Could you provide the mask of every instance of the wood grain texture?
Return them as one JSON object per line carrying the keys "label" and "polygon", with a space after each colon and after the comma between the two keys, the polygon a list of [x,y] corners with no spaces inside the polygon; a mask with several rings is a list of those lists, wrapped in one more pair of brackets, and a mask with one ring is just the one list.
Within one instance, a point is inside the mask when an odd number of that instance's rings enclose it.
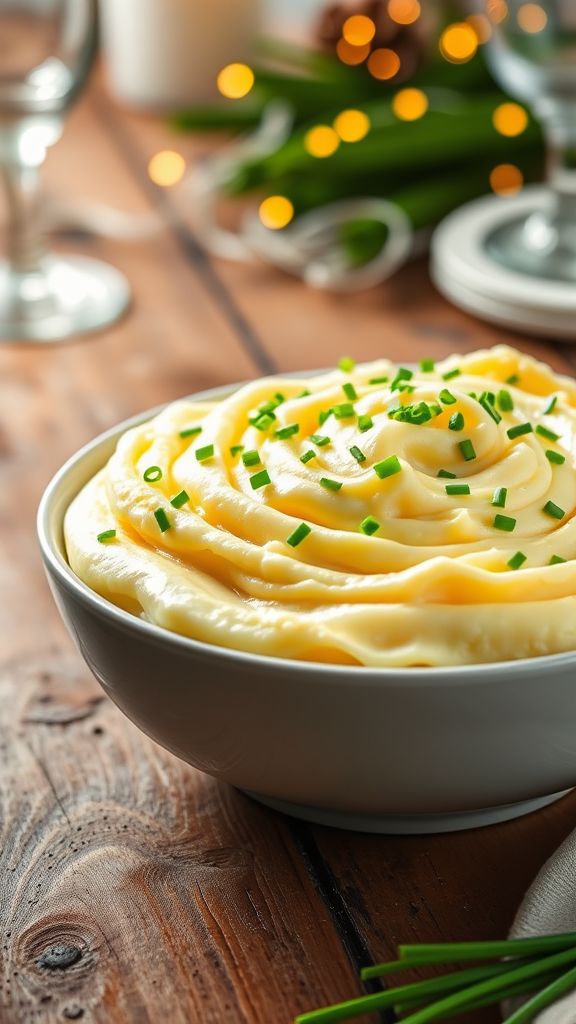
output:
{"label": "wood grain texture", "polygon": [[[127,415],[198,389],[267,372],[330,365],[342,353],[365,359],[383,355],[405,361],[509,340],[567,372],[576,366],[573,350],[498,332],[449,307],[435,293],[421,264],[409,267],[388,284],[361,296],[337,297],[306,290],[299,282],[263,267],[214,263],[200,251],[186,215],[146,180],[146,160],[159,149],[173,145],[198,160],[207,143],[174,135],[157,120],[113,110],[97,84],[73,113],[62,142],[50,155],[46,181],[54,193],[91,197],[134,212],[169,207],[174,225],[149,244],[122,245],[89,239],[59,240],[59,247],[95,253],[121,267],[134,288],[134,309],[120,325],[92,339],[46,348],[0,346],[0,893],[0,1024],[48,1024],[81,1018],[95,1024],[172,1021],[206,1024],[288,1024],[296,1012],[358,993],[357,967],[392,953],[395,942],[503,936],[523,891],[537,868],[574,824],[576,797],[515,823],[470,833],[422,838],[367,837],[299,824],[266,810],[175,760],[132,727],[102,694],[65,635],[42,575],[34,538],[34,511],[50,474],[81,444]],[[498,1014],[490,1010],[475,1021],[496,1022]]]}

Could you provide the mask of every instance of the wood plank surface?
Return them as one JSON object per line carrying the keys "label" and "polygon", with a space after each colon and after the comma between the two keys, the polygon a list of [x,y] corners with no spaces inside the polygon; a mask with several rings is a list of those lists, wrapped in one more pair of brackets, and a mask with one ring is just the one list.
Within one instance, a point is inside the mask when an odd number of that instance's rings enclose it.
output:
{"label": "wood plank surface", "polygon": [[[373,837],[308,826],[266,810],[181,763],[145,738],[106,700],[66,636],[44,581],[34,538],[34,513],[45,482],[66,457],[92,436],[134,412],[204,387],[270,372],[327,366],[343,353],[366,359],[384,355],[404,361],[508,341],[570,373],[576,365],[573,349],[499,332],[450,307],[433,291],[422,263],[410,266],[388,284],[363,295],[340,297],[315,292],[267,267],[214,263],[199,250],[185,210],[150,184],[145,171],[149,156],[168,145],[196,160],[208,144],[176,135],[157,120],[114,109],[97,83],[70,116],[62,142],[50,154],[46,177],[51,192],[95,199],[129,210],[171,209],[172,226],[150,242],[128,245],[100,239],[59,239],[58,247],[88,252],[113,262],[128,275],[134,291],[134,307],[122,323],[94,338],[43,348],[0,346],[0,637],[0,1023],[14,1024],[78,1019],[125,1024],[166,1021],[218,1024],[288,1024],[296,1012],[358,993],[357,967],[391,954],[395,942],[504,936],[523,891],[540,865],[575,823],[576,795],[517,822],[474,832],[428,837]],[[496,1022],[496,1010],[468,1020]]]}

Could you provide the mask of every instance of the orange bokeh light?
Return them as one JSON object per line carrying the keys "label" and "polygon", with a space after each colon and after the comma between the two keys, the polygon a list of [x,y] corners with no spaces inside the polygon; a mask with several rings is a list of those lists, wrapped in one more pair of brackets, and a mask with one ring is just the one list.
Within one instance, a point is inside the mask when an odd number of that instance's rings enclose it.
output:
{"label": "orange bokeh light", "polygon": [[473,58],[478,48],[478,37],[472,25],[466,22],[460,22],[447,26],[442,33],[439,44],[440,52],[445,59],[453,63],[463,63]]}
{"label": "orange bokeh light", "polygon": [[490,174],[490,185],[493,191],[499,195],[511,195],[517,193],[522,189],[524,182],[524,178],[522,172],[517,166],[510,164],[500,164],[493,168]]}
{"label": "orange bokeh light", "polygon": [[428,109],[429,105],[429,101],[427,96],[422,90],[415,88],[405,88],[396,93],[392,101],[392,109],[394,113],[399,119],[407,121],[413,121],[418,119],[424,115]]}
{"label": "orange bokeh light", "polygon": [[514,137],[521,134],[526,128],[528,124],[528,116],[524,108],[518,104],[511,102],[506,102],[498,106],[494,111],[492,118],[493,124],[497,131],[501,134],[508,137]]}
{"label": "orange bokeh light", "polygon": [[351,44],[345,39],[341,38],[338,42],[336,48],[337,55],[343,63],[352,66],[361,64],[368,56],[370,52],[370,45],[366,44],[362,46],[355,46]]}
{"label": "orange bokeh light", "polygon": [[414,23],[421,16],[421,6],[418,0],[389,0],[388,5],[388,13],[390,18],[397,24],[406,25]]}
{"label": "orange bokeh light", "polygon": [[370,43],[374,37],[376,32],[376,27],[374,21],[366,15],[352,15],[345,20],[342,30],[342,36],[348,43],[354,46],[363,46]]}
{"label": "orange bokeh light", "polygon": [[392,78],[399,72],[401,64],[400,58],[394,50],[385,48],[380,48],[373,51],[370,55],[367,63],[368,69],[374,78],[381,80],[388,80]]}
{"label": "orange bokeh light", "polygon": [[534,34],[541,32],[547,26],[548,17],[546,12],[543,7],[536,3],[525,3],[520,6],[517,12],[517,22],[521,29],[527,33]]}

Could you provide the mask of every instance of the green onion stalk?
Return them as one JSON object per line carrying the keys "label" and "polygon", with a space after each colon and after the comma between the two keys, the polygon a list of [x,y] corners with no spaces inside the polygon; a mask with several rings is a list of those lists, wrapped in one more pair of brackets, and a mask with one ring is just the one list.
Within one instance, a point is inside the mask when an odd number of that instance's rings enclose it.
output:
{"label": "green onion stalk", "polygon": [[[400,207],[415,232],[430,230],[454,208],[490,191],[490,173],[498,164],[515,164],[527,183],[540,179],[543,167],[543,145],[539,127],[529,116],[526,128],[513,139],[500,133],[493,124],[493,113],[506,98],[495,86],[480,54],[466,64],[452,65],[437,55],[423,64],[407,85],[424,90],[430,106],[424,115],[413,121],[401,121],[393,111],[393,98],[399,86],[375,80],[364,67],[347,67],[334,57],[290,44],[268,41],[263,44],[265,62],[255,68],[255,87],[245,99],[191,109],[173,117],[173,124],[182,131],[246,131],[257,127],[269,103],[280,100],[289,106],[294,122],[287,138],[270,151],[256,156],[243,153],[233,162],[221,191],[232,197],[283,195],[291,201],[296,217],[346,199],[368,197],[385,198]],[[369,119],[370,131],[356,143],[341,142],[333,154],[323,159],[309,154],[305,134],[317,124],[331,125],[340,111],[351,108],[364,112]],[[352,266],[368,262],[386,244],[387,225],[370,217],[354,217],[339,226],[339,240]]]}
{"label": "green onion stalk", "polygon": [[[515,940],[407,946],[398,947],[398,959],[363,969],[361,975],[362,981],[385,977],[389,986],[381,991],[301,1014],[293,1024],[327,1024],[354,1019],[375,1011],[391,1008],[400,1016],[404,1024],[428,1024],[487,1006],[515,1000],[516,1008],[509,1012],[502,1024],[529,1024],[539,1012],[576,988],[576,933]],[[395,985],[389,985],[390,975],[418,968],[465,964],[474,961],[475,965],[462,968],[432,978]]]}

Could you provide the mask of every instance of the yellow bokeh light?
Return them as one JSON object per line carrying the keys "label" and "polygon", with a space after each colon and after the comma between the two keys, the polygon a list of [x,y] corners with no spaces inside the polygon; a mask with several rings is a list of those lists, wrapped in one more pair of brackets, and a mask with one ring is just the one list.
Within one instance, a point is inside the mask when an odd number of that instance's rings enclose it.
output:
{"label": "yellow bokeh light", "polygon": [[414,23],[420,17],[421,11],[421,6],[418,0],[389,0],[388,5],[388,13],[390,18],[397,24],[406,25]]}
{"label": "yellow bokeh light", "polygon": [[511,195],[517,193],[522,189],[524,182],[524,178],[520,169],[516,166],[512,164],[500,164],[493,168],[490,174],[490,184],[493,191],[499,195]]}
{"label": "yellow bokeh light", "polygon": [[335,119],[333,124],[336,132],[341,140],[345,142],[351,143],[359,141],[367,135],[371,126],[370,118],[362,111],[354,109],[349,109],[341,112]]}
{"label": "yellow bokeh light", "polygon": [[415,88],[406,88],[401,90],[393,97],[392,104],[392,110],[399,119],[407,121],[413,121],[418,119],[424,115],[428,109],[429,105],[429,101],[427,96],[422,90]]}
{"label": "yellow bokeh light", "polygon": [[319,125],[312,128],[305,134],[304,141],[304,145],[308,153],[312,156],[319,158],[325,158],[331,156],[337,149],[340,144],[340,139],[336,131],[332,127],[325,125]]}
{"label": "yellow bokeh light", "polygon": [[148,166],[148,173],[150,178],[155,184],[164,187],[174,186],[183,177],[186,167],[186,163],[182,155],[176,151],[168,150],[163,150],[154,155],[150,160]]}
{"label": "yellow bokeh light", "polygon": [[528,116],[524,108],[518,104],[511,102],[506,102],[498,106],[495,110],[492,117],[493,124],[497,131],[501,134],[508,137],[514,137],[521,134],[526,128],[528,124]]}
{"label": "yellow bokeh light", "polygon": [[484,44],[491,38],[492,32],[492,27],[488,18],[482,14],[472,14],[466,18],[466,22],[471,25],[476,35],[479,44]]}
{"label": "yellow bokeh light", "polygon": [[254,85],[255,78],[254,73],[250,67],[241,63],[231,63],[223,68],[219,73],[217,77],[217,86],[220,93],[227,98],[234,99],[242,98],[248,94]]}
{"label": "yellow bokeh light", "polygon": [[376,27],[374,22],[370,17],[363,15],[352,15],[345,20],[342,30],[342,36],[348,43],[354,46],[363,46],[370,43],[374,37],[376,32]]}
{"label": "yellow bokeh light", "polygon": [[460,22],[447,26],[442,33],[439,44],[440,52],[445,59],[453,63],[463,63],[469,61],[476,54],[478,47],[478,37],[472,25],[466,22]]}
{"label": "yellow bokeh light", "polygon": [[293,218],[294,214],[294,208],[292,203],[287,197],[280,195],[273,195],[263,200],[259,207],[259,216],[262,223],[265,227],[275,230],[281,229],[287,226]]}
{"label": "yellow bokeh light", "polygon": [[492,22],[498,24],[505,20],[508,15],[508,7],[505,0],[488,0],[486,6],[487,14]]}
{"label": "yellow bokeh light", "polygon": [[538,3],[525,3],[520,6],[517,12],[517,21],[521,29],[526,32],[532,34],[541,32],[546,26],[548,19],[546,12]]}
{"label": "yellow bokeh light", "polygon": [[394,50],[385,48],[380,48],[375,50],[371,53],[367,63],[368,68],[373,77],[380,80],[388,80],[394,77],[400,69],[401,63],[399,56]]}
{"label": "yellow bokeh light", "polygon": [[355,46],[349,43],[342,37],[338,42],[336,48],[337,55],[342,62],[352,66],[361,64],[368,56],[370,52],[370,45],[366,44],[362,46]]}

